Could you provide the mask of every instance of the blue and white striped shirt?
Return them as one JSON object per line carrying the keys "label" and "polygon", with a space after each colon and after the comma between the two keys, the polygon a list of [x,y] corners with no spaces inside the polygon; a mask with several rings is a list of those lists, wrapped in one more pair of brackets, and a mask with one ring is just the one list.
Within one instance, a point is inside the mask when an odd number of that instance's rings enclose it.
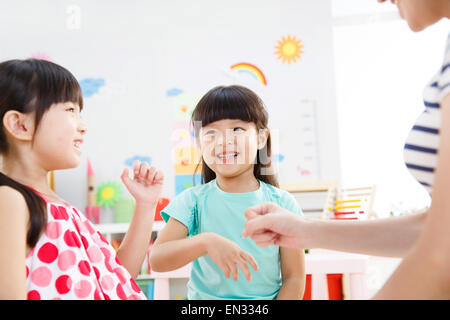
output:
{"label": "blue and white striped shirt", "polygon": [[440,140],[439,131],[441,124],[441,110],[440,105],[442,100],[450,91],[450,35],[448,36],[446,47],[444,61],[440,71],[436,74],[425,88],[423,93],[425,108],[424,112],[419,116],[406,141],[404,149],[404,157],[406,165],[412,174],[427,190],[431,196],[434,179],[434,172],[437,165],[439,145]]}

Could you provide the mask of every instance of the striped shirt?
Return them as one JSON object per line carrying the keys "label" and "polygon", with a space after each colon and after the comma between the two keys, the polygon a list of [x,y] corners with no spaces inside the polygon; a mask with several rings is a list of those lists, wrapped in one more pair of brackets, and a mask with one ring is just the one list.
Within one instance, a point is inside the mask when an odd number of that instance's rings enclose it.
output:
{"label": "striped shirt", "polygon": [[404,148],[404,158],[407,167],[420,184],[424,186],[431,196],[434,179],[434,172],[437,165],[439,145],[440,140],[439,133],[441,122],[441,110],[440,105],[442,100],[450,91],[450,35],[448,36],[446,47],[444,61],[440,71],[436,74],[425,88],[423,93],[425,108],[423,112],[418,118],[407,139]]}

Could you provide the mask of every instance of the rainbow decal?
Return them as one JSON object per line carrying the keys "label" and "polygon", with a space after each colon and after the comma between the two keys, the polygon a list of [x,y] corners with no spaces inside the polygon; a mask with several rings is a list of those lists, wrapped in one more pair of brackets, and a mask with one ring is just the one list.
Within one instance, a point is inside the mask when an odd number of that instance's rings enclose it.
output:
{"label": "rainbow decal", "polygon": [[256,79],[261,83],[264,85],[268,85],[265,77],[261,70],[257,67],[249,63],[239,63],[234,65],[229,69],[234,70],[235,70],[241,73],[246,73],[250,75]]}

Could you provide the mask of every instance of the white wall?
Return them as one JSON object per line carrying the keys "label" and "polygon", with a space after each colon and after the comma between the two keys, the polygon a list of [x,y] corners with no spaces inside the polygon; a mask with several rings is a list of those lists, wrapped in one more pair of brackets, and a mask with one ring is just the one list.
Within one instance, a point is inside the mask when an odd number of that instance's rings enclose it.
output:
{"label": "white wall", "polygon": [[[96,172],[97,184],[110,180],[118,181],[126,159],[136,155],[151,157],[152,163],[166,172],[166,182],[163,193],[171,198],[174,194],[174,175],[171,137],[175,120],[173,100],[165,94],[169,88],[179,88],[184,91],[186,99],[194,100],[216,85],[238,83],[249,86],[263,97],[269,111],[271,129],[280,131],[279,152],[286,156],[280,166],[281,181],[295,181],[307,179],[296,170],[303,152],[300,147],[302,140],[299,130],[301,100],[307,99],[315,101],[317,108],[318,133],[317,140],[320,178],[339,179],[339,148],[338,150],[332,39],[331,1],[327,0],[315,1],[263,1],[251,0],[209,1],[205,0],[187,1],[174,0],[94,1],[81,0],[65,1],[44,0],[39,2],[22,0],[0,2],[0,29],[6,31],[1,33],[0,59],[25,58],[36,52],[45,53],[55,62],[65,66],[81,81],[88,78],[104,79],[105,83],[94,96],[86,97],[82,116],[88,127],[81,165],[75,169],[56,172],[56,187],[59,194],[69,202],[81,209],[86,205],[86,158],[90,159]],[[305,44],[305,52],[300,61],[290,65],[281,63],[274,54],[277,41],[288,35],[296,35]],[[241,77],[230,73],[230,66],[239,62],[251,62],[262,69],[268,81],[268,86],[259,85],[250,78]]]}

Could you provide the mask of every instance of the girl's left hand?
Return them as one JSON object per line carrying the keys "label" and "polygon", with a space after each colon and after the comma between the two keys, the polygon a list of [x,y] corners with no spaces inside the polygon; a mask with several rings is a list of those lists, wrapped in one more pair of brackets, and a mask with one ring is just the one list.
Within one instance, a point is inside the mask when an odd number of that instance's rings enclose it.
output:
{"label": "girl's left hand", "polygon": [[156,205],[161,194],[164,181],[164,174],[151,165],[151,168],[147,162],[141,162],[136,160],[133,164],[133,179],[129,177],[128,169],[125,168],[121,176],[122,181],[130,193],[135,199],[137,203],[143,204]]}

